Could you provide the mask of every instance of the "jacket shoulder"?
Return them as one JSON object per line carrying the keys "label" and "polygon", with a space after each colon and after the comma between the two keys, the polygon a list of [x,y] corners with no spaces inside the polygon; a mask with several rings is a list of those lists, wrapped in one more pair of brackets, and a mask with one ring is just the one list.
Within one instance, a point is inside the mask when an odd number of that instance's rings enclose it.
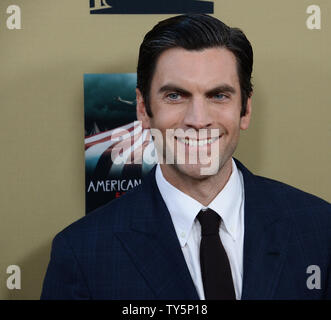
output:
{"label": "jacket shoulder", "polygon": [[284,202],[289,206],[293,206],[298,209],[303,208],[308,208],[316,206],[323,207],[331,212],[331,204],[325,200],[317,196],[282,182],[268,178],[260,176],[255,176],[257,182],[263,190],[267,192],[274,197],[280,199]]}
{"label": "jacket shoulder", "polygon": [[307,243],[311,240],[315,245],[324,243],[331,251],[331,204],[324,200],[314,195],[284,183],[272,179],[259,176],[255,176],[256,185],[259,185],[260,193],[264,195],[268,200],[264,203],[268,202],[272,212],[276,212],[280,216],[287,219],[289,223],[293,226],[295,231],[294,234],[298,237],[302,239],[302,243]]}
{"label": "jacket shoulder", "polygon": [[265,195],[274,211],[281,211],[280,215],[291,220],[298,233],[302,234],[314,234],[319,237],[323,234],[329,243],[331,240],[331,204],[324,200],[314,195],[284,183],[272,179],[259,176],[254,176],[256,177],[255,181],[261,191],[260,194]]}

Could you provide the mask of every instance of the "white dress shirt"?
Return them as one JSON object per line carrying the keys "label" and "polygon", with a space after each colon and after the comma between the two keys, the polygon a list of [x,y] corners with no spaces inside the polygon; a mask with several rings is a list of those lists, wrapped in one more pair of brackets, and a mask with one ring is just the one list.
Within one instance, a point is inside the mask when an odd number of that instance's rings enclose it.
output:
{"label": "white dress shirt", "polygon": [[[223,221],[220,227],[220,237],[223,245],[228,256],[237,300],[241,300],[243,268],[243,251],[244,229],[244,187],[242,175],[232,158],[232,173],[227,183],[221,191],[207,207],[211,209],[220,215]],[[200,210],[207,208],[197,201],[170,184],[164,177],[158,163],[155,174],[157,185],[169,211],[181,246],[183,254],[198,294],[201,300],[205,300],[201,273],[199,252],[200,248],[201,234],[201,227],[196,217]]]}

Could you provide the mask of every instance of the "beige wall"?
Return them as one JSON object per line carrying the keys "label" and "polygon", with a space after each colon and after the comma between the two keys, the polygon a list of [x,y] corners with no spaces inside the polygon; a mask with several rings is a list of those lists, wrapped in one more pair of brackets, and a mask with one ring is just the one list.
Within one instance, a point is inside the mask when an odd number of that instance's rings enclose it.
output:
{"label": "beige wall", "polygon": [[[88,0],[0,0],[0,133],[0,216],[0,299],[38,299],[49,256],[51,241],[55,234],[70,223],[84,215],[84,172],[83,73],[94,73],[135,72],[139,45],[145,32],[167,15],[89,15]],[[269,0],[215,0],[215,16],[227,23],[242,28],[252,42],[255,52],[254,85],[254,114],[251,128],[243,136],[236,156],[256,173],[283,181],[331,201],[330,162],[331,122],[330,90],[331,74],[331,2],[327,0]],[[307,18],[306,7],[312,4],[320,5],[322,12],[322,30],[308,30],[305,23]],[[22,290],[8,290],[6,286],[6,267],[14,264],[20,266],[22,273]],[[20,5],[22,12],[22,30],[7,30],[6,25],[7,14],[5,9],[12,4]]]}

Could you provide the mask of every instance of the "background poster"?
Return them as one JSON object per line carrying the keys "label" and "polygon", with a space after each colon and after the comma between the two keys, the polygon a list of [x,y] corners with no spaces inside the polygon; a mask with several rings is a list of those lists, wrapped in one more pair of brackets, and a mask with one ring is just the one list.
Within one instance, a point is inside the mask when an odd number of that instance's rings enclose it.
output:
{"label": "background poster", "polygon": [[175,14],[191,12],[192,13],[213,13],[213,2],[204,0],[165,0],[167,1],[159,0],[112,0],[90,0],[91,14],[159,14],[161,13],[166,14],[170,14],[175,13]]}
{"label": "background poster", "polygon": [[86,214],[100,206],[122,195],[130,189],[140,184],[143,176],[149,172],[156,162],[152,160],[144,161],[154,153],[154,145],[148,130],[143,130],[140,124],[136,119],[136,100],[135,96],[136,80],[136,74],[85,74],[84,79],[85,128],[85,150],[86,178],[85,182],[86,192]]}

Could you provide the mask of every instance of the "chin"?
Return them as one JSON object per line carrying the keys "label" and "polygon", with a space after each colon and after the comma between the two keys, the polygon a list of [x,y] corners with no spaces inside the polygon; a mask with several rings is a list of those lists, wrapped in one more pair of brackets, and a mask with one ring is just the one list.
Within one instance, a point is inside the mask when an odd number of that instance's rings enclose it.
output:
{"label": "chin", "polygon": [[220,166],[215,164],[213,168],[209,165],[204,165],[194,164],[196,165],[188,164],[175,164],[173,165],[176,171],[180,173],[180,175],[185,175],[185,176],[195,180],[203,180],[207,179],[211,176],[213,176],[217,174],[220,170]]}

